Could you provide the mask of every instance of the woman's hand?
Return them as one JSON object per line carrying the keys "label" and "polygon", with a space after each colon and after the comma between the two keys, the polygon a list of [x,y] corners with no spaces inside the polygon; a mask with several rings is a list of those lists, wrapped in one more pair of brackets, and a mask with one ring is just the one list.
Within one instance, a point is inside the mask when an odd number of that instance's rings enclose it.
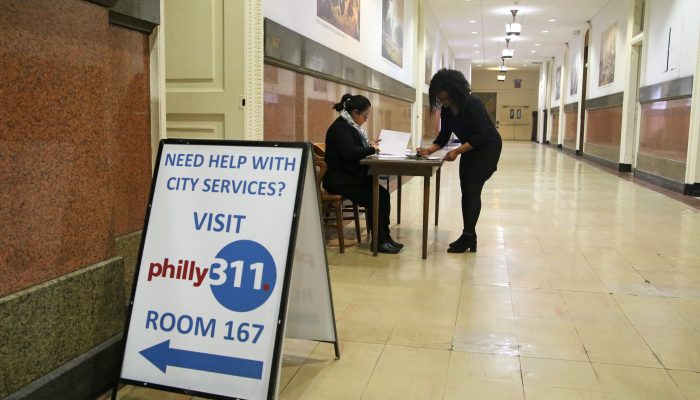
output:
{"label": "woman's hand", "polygon": [[374,154],[379,154],[379,143],[380,141],[381,143],[382,139],[378,139],[376,140],[370,144],[374,150]]}
{"label": "woman's hand", "polygon": [[459,149],[453,149],[446,154],[444,158],[445,161],[454,161],[460,153],[458,150]]}
{"label": "woman's hand", "polygon": [[429,149],[423,148],[421,147],[416,149],[418,154],[419,154],[423,157],[427,157],[431,154]]}

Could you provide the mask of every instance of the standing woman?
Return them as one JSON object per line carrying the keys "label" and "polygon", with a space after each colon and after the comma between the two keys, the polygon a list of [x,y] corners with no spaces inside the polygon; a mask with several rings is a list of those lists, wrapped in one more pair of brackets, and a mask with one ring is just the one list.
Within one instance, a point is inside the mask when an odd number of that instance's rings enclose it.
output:
{"label": "standing woman", "polygon": [[[365,96],[345,94],[333,108],[341,114],[328,128],[325,141],[325,161],[327,165],[327,171],[323,179],[324,188],[331,194],[340,194],[357,204],[364,206],[371,218],[373,193],[372,188],[372,179],[368,172],[368,167],[359,164],[360,159],[379,152],[378,142],[370,143],[364,130],[361,125],[367,121],[372,103]],[[397,254],[404,245],[393,240],[390,235],[389,228],[390,198],[388,190],[381,186],[379,188],[378,232],[371,232],[377,237],[378,251],[384,253]]]}
{"label": "standing woman", "polygon": [[459,177],[462,196],[461,200],[464,228],[461,236],[449,245],[448,253],[462,253],[468,250],[476,253],[477,243],[476,226],[481,210],[481,194],[484,184],[496,170],[502,147],[502,141],[482,102],[471,94],[470,85],[461,72],[448,69],[441,69],[432,78],[429,89],[429,98],[431,109],[441,108],[441,127],[438,136],[430,147],[417,149],[419,153],[425,157],[446,145],[453,132],[462,145],[448,152],[445,157],[445,161],[453,161],[460,155]]}

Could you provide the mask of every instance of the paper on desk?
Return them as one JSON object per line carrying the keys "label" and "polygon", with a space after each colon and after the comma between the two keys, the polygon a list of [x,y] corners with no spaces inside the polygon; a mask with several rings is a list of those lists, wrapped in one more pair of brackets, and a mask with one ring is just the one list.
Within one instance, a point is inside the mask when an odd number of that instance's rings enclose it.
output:
{"label": "paper on desk", "polygon": [[411,133],[387,130],[384,129],[380,131],[379,139],[380,155],[385,155],[404,156],[406,148],[411,136]]}
{"label": "paper on desk", "polygon": [[[443,159],[446,154],[446,151],[439,150],[427,157],[423,157],[426,159],[433,160],[439,160]],[[407,149],[405,152],[405,156],[412,156],[416,154],[416,152]]]}

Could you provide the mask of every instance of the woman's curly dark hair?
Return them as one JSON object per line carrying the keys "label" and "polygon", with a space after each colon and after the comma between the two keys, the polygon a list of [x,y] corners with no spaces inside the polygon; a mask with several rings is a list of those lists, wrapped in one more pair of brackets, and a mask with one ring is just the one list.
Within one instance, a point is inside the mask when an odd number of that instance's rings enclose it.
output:
{"label": "woman's curly dark hair", "polygon": [[436,109],[437,105],[437,95],[445,90],[448,94],[451,102],[455,104],[458,110],[462,111],[465,107],[467,97],[471,92],[470,85],[463,74],[460,71],[444,68],[437,71],[430,81],[429,90],[429,100],[431,109]]}

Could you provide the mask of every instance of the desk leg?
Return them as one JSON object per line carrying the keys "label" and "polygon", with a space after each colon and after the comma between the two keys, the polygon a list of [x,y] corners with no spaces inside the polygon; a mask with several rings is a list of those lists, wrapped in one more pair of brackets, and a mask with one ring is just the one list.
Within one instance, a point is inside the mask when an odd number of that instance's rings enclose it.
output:
{"label": "desk leg", "polygon": [[372,225],[372,246],[373,256],[377,256],[378,242],[378,228],[379,188],[379,184],[378,175],[374,174],[376,175],[372,175],[373,187]]}
{"label": "desk leg", "polygon": [[397,225],[400,224],[401,214],[401,197],[402,191],[401,193],[402,187],[402,176],[398,174],[397,179]]}
{"label": "desk leg", "polygon": [[423,207],[423,224],[422,247],[422,259],[427,259],[427,236],[429,208],[430,177],[425,175],[424,180],[424,191],[423,198],[424,202]]}
{"label": "desk leg", "polygon": [[435,212],[435,226],[439,225],[438,224],[439,207],[440,189],[440,180],[441,168],[438,168],[436,174],[436,191]]}

